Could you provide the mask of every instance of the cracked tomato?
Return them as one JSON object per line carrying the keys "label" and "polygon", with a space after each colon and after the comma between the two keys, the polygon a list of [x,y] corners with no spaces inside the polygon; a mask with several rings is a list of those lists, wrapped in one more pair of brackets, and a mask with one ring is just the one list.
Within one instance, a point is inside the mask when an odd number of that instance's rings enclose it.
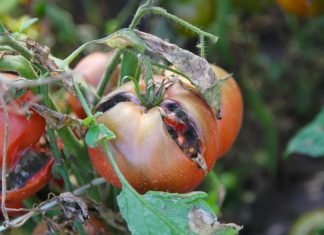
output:
{"label": "cracked tomato", "polygon": [[[31,91],[27,91],[24,95],[15,100],[10,101],[7,106],[9,121],[8,120],[9,127],[7,151],[7,159],[6,163],[7,169],[7,188],[6,201],[10,202],[17,201],[15,202],[21,201],[32,195],[42,188],[49,180],[51,173],[51,168],[53,164],[53,159],[46,153],[44,149],[36,144],[45,131],[45,119],[35,112],[33,112],[27,117],[23,108],[22,104],[31,100],[34,98]],[[2,165],[3,157],[3,152],[5,136],[5,117],[3,108],[1,106],[0,111],[0,162]],[[15,79],[17,75],[1,73],[0,76],[10,79]],[[6,89],[2,87],[2,92]],[[0,194],[0,201],[2,197]]]}
{"label": "cracked tomato", "polygon": [[[116,134],[116,139],[109,142],[110,149],[121,171],[128,181],[138,192],[143,193],[149,190],[176,192],[187,192],[193,190],[202,180],[205,174],[212,169],[217,158],[218,151],[217,136],[217,122],[213,111],[194,86],[175,80],[168,83],[165,89],[164,97],[161,103],[157,106],[147,108],[141,104],[136,94],[133,83],[129,82],[116,89],[105,97],[96,107],[96,111],[104,112],[97,119],[98,123],[102,123]],[[122,186],[101,146],[94,148],[88,147],[89,154],[92,162],[97,171],[109,182],[118,187]],[[161,85],[165,77],[155,77],[155,83]],[[143,81],[140,88],[144,91]]]}

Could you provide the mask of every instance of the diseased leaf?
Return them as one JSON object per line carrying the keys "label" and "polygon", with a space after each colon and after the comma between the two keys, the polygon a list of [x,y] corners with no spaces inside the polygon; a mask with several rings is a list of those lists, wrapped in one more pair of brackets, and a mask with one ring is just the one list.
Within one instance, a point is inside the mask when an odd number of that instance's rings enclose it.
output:
{"label": "diseased leaf", "polygon": [[[213,211],[203,199],[207,197],[207,194],[203,192],[194,192],[186,194],[181,194],[149,191],[144,195],[140,195],[134,192],[134,190],[130,188],[125,184],[123,184],[123,190],[117,198],[120,211],[127,223],[132,234],[139,234],[143,235],[148,234],[156,234],[157,230],[159,234],[176,234],[174,235],[183,234],[197,234],[197,231],[192,230],[190,224],[195,222],[196,218],[191,216],[192,214],[192,210],[198,209],[204,211],[210,215],[210,219],[215,223],[217,219]],[[220,231],[224,227],[218,228]]]}
{"label": "diseased leaf", "polygon": [[62,72],[63,72],[55,62],[51,57],[50,59],[50,48],[43,46],[36,42],[30,39],[27,39],[25,42],[28,49],[33,52],[33,58],[31,59],[35,60],[35,62],[40,64],[44,67],[50,72],[51,76],[55,76]]}
{"label": "diseased leaf", "polygon": [[198,87],[203,92],[210,88],[214,87],[218,80],[216,80],[216,74],[212,70],[209,64],[205,59],[179,47],[178,46],[165,41],[153,35],[135,30],[136,34],[143,39],[148,46],[148,50],[152,51],[154,53],[158,54],[174,65],[176,69],[183,73],[187,75],[192,83]]}
{"label": "diseased leaf", "polygon": [[223,233],[227,230],[231,230],[231,232],[236,232],[234,233],[229,233],[232,234],[237,234],[240,229],[241,231],[242,227],[243,226],[239,226],[233,223],[226,224],[222,224],[218,222],[216,217],[211,213],[207,211],[200,208],[198,208],[194,207],[189,213],[189,225],[191,230],[198,234],[218,234],[223,229],[222,234],[226,234],[228,233]]}
{"label": "diseased leaf", "polygon": [[58,112],[54,111],[51,109],[45,106],[35,103],[31,103],[31,108],[37,112],[39,114],[44,117],[47,123],[48,124],[54,129],[60,129],[67,126],[72,127],[76,134],[80,137],[84,136],[85,131],[86,131],[84,127],[81,124],[81,120],[65,114]]}
{"label": "diseased leaf", "polygon": [[286,150],[286,154],[297,153],[303,154],[307,155],[311,157],[324,157],[324,108],[317,117],[309,124],[300,130],[289,142]]}

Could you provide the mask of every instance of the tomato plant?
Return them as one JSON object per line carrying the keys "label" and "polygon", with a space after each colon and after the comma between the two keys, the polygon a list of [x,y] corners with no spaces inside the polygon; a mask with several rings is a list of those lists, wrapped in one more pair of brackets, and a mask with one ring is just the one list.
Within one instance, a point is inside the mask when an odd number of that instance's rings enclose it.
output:
{"label": "tomato plant", "polygon": [[[85,57],[78,63],[74,69],[74,72],[78,75],[93,89],[97,88],[101,79],[102,79],[108,66],[111,62],[115,53],[114,51],[108,53],[98,52],[94,52],[90,54]],[[86,116],[81,104],[76,97],[69,95],[68,100],[71,106],[73,112],[80,118],[85,118]],[[116,87],[119,76],[119,68],[116,68],[112,75],[108,84],[105,90],[105,95],[110,91],[115,87]]]}
{"label": "tomato plant", "polygon": [[[9,32],[0,22],[0,39],[1,47],[0,70],[19,74],[20,80],[10,84],[10,91],[16,96],[12,97],[6,91],[4,98],[12,98],[1,111],[2,149],[8,150],[7,165],[1,168],[8,170],[8,177],[2,176],[3,185],[8,184],[1,200],[13,206],[33,194],[48,182],[53,164],[52,153],[56,163],[54,172],[64,187],[48,187],[50,197],[22,216],[10,220],[7,215],[9,210],[2,207],[5,222],[0,231],[25,223],[31,217],[41,213],[44,222],[39,225],[59,232],[98,233],[109,234],[108,230],[100,230],[101,225],[90,221],[89,226],[82,225],[89,217],[91,204],[104,217],[112,219],[106,222],[122,232],[138,234],[150,234],[152,224],[158,223],[162,233],[182,234],[201,233],[201,228],[197,227],[197,218],[201,213],[208,214],[209,222],[205,231],[212,232],[225,229],[241,230],[240,226],[220,224],[213,210],[204,200],[208,195],[202,192],[179,195],[194,189],[212,169],[217,159],[230,147],[238,133],[229,133],[223,151],[220,140],[228,124],[216,120],[221,102],[221,87],[205,58],[205,50],[207,39],[217,42],[218,37],[199,28],[169,13],[162,8],[153,6],[153,1],[149,0],[139,7],[129,27],[121,29],[106,37],[85,42],[63,59],[53,56],[50,49],[26,37],[23,31],[38,20],[33,17],[24,23],[16,34]],[[165,17],[192,31],[199,36],[200,57],[158,37],[136,29],[144,15],[153,13]],[[71,73],[70,66],[74,59],[90,44],[106,45],[116,49],[116,53],[93,53],[82,59]],[[199,11],[211,10],[211,15],[201,19],[199,14],[194,14],[195,19],[189,20],[202,26],[208,23],[213,16],[210,5],[195,3]],[[161,75],[165,69],[189,79],[189,84],[176,77]],[[97,187],[107,181],[123,190],[117,198],[110,185]],[[82,199],[82,193],[95,202],[103,203],[99,206]],[[56,6],[46,6],[46,11],[55,15]],[[90,160],[99,174],[105,178],[96,178]],[[61,26],[65,13],[56,18]],[[38,104],[30,89],[42,101]],[[36,202],[38,197],[28,199],[29,204]],[[9,110],[9,128],[5,119]],[[130,205],[142,210],[128,210]],[[37,229],[34,234],[48,233]],[[73,113],[64,105],[70,103]],[[180,219],[175,221],[172,214],[176,214]],[[224,116],[233,112],[224,110]],[[34,112],[26,111],[29,105]],[[47,146],[43,142],[50,145],[52,155]],[[127,18],[123,11],[120,17]],[[138,220],[143,214],[146,218]],[[45,133],[45,119],[47,124]]]}
{"label": "tomato plant", "polygon": [[277,0],[281,7],[287,11],[295,14],[301,16],[311,16],[318,15],[324,13],[324,5],[323,1],[319,0],[315,0],[311,1],[307,0]]}
{"label": "tomato plant", "polygon": [[[206,162],[208,171],[212,170],[217,154],[217,123],[213,111],[193,86],[176,82],[166,88],[163,101],[157,106],[148,108],[141,105],[137,97],[133,83],[129,82],[115,90],[103,99],[95,109],[105,113],[98,118],[98,122],[104,124],[116,134],[117,138],[110,142],[112,152],[122,172],[133,187],[142,193],[151,190],[157,190],[175,192],[188,192],[197,186],[201,181],[206,173],[197,163],[202,156]],[[101,147],[88,149],[92,162],[99,173],[111,183],[120,187],[120,183]]]}

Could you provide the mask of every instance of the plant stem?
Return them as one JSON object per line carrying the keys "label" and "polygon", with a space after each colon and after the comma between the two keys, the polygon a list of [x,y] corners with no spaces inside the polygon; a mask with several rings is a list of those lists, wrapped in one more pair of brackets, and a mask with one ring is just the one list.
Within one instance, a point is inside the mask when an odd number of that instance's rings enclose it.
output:
{"label": "plant stem", "polygon": [[3,146],[2,166],[2,177],[1,175],[2,182],[1,203],[1,207],[2,213],[6,223],[10,222],[9,221],[9,219],[7,211],[5,206],[6,198],[7,183],[6,181],[7,175],[6,170],[7,152],[8,148],[9,128],[9,114],[7,109],[6,104],[4,100],[2,95],[0,93],[0,100],[1,104],[4,114],[5,124],[5,128],[4,133],[5,131],[4,137],[5,135]]}
{"label": "plant stem", "polygon": [[199,45],[200,51],[200,56],[203,58],[205,58],[205,39],[203,35],[200,35],[200,41]]}
{"label": "plant stem", "polygon": [[158,7],[154,7],[147,4],[151,1],[148,1],[147,3],[139,7],[129,27],[129,28],[134,29],[136,28],[143,16],[147,14],[151,14],[162,15],[162,16],[172,20],[177,23],[181,25],[198,34],[199,35],[207,37],[211,39],[215,42],[218,40],[218,37],[214,35],[204,31],[180,18],[167,12],[165,9]]}
{"label": "plant stem", "polygon": [[122,184],[126,184],[133,190],[138,194],[137,191],[136,191],[131,187],[126,179],[120,170],[116,162],[115,161],[111,152],[108,145],[107,140],[102,140],[101,144],[102,144],[104,151],[108,157],[111,164],[114,170]]}
{"label": "plant stem", "polygon": [[113,59],[109,66],[108,67],[102,80],[101,81],[97,90],[97,95],[100,97],[102,97],[106,88],[107,85],[115,69],[116,68],[120,61],[120,57],[122,53],[122,51],[121,50],[117,50],[116,54],[115,54]]}
{"label": "plant stem", "polygon": [[73,84],[75,89],[77,93],[78,98],[82,105],[82,108],[83,106],[85,112],[88,117],[92,116],[92,115],[91,111],[83,95],[82,94],[80,89],[75,79],[73,79]]}
{"label": "plant stem", "polygon": [[51,149],[52,152],[55,160],[55,167],[57,168],[58,172],[62,177],[63,178],[66,189],[66,191],[71,192],[72,192],[73,188],[66,168],[59,149],[57,144],[54,130],[48,126],[47,126]]}

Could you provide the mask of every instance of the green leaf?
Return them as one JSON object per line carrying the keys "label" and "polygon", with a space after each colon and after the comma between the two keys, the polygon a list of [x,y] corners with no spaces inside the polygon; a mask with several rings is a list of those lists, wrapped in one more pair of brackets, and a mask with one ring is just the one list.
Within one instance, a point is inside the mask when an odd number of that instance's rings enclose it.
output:
{"label": "green leaf", "polygon": [[38,20],[38,18],[32,18],[27,20],[20,26],[19,31],[20,32],[22,32],[28,28],[33,24],[37,22]]}
{"label": "green leaf", "polygon": [[[213,211],[203,199],[207,197],[207,194],[203,192],[194,192],[186,194],[182,194],[158,192],[149,191],[143,196],[133,192],[135,191],[126,184],[123,184],[123,189],[117,199],[121,214],[125,219],[132,234],[139,234],[143,235],[148,234],[195,234],[203,232],[212,231],[210,234],[214,234],[219,231],[228,230],[227,225],[221,225],[217,220],[217,218]],[[200,222],[193,215],[196,210],[204,211],[203,212],[208,215],[208,223],[203,224],[204,227],[198,232],[192,225]]]}
{"label": "green leaf", "polygon": [[104,139],[109,140],[116,138],[115,134],[111,131],[104,125],[103,124],[100,124],[90,127],[86,135],[85,140],[88,146],[89,145],[91,147],[95,147],[99,145],[100,141]]}
{"label": "green leaf", "polygon": [[20,76],[29,79],[33,79],[31,80],[37,79],[38,76],[31,63],[22,56],[20,55],[5,55],[1,57],[0,58],[0,70],[14,72],[18,73]]}
{"label": "green leaf", "polygon": [[324,108],[317,117],[309,124],[300,130],[289,142],[286,150],[286,154],[297,153],[303,154],[307,155],[311,157],[324,157]]}

